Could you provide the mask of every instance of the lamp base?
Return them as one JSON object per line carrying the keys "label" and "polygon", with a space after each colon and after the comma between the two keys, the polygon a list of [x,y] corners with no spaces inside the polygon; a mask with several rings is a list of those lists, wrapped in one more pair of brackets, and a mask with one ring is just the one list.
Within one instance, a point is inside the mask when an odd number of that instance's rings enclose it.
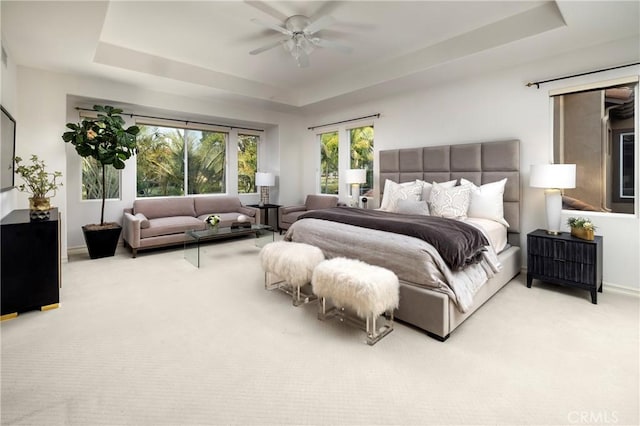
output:
{"label": "lamp base", "polygon": [[269,204],[269,187],[267,186],[261,186],[261,197],[259,202],[259,206],[263,207],[264,205]]}
{"label": "lamp base", "polygon": [[558,189],[546,189],[545,192],[547,223],[546,233],[552,235],[558,235],[560,232],[562,202],[561,191]]}

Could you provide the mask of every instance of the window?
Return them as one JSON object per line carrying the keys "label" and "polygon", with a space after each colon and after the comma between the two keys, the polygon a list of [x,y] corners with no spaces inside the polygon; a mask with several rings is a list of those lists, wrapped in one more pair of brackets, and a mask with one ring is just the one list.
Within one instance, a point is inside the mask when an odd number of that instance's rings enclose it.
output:
{"label": "window", "polygon": [[338,170],[339,162],[339,144],[338,131],[334,132],[324,133],[319,135],[321,156],[320,185],[320,193],[325,194],[338,194],[339,188],[339,174]]}
{"label": "window", "polygon": [[366,169],[366,183],[360,185],[360,195],[371,196],[373,191],[373,176],[374,156],[373,152],[374,144],[374,130],[373,125],[355,128],[349,130],[350,149],[350,169]]}
{"label": "window", "polygon": [[565,190],[563,208],[620,213],[634,213],[636,190],[635,160],[637,155],[635,103],[638,89],[637,77],[608,82],[551,93],[553,101],[554,163],[576,164],[576,188]]}
{"label": "window", "polygon": [[260,137],[255,135],[238,134],[238,193],[256,193],[255,177],[258,167],[258,146]]}
{"label": "window", "polygon": [[226,148],[227,134],[220,132],[182,128],[139,125],[141,130],[138,137],[137,172],[137,191],[138,197],[173,196],[189,194],[213,194],[226,192]]}
{"label": "window", "polygon": [[[93,157],[82,157],[82,200],[102,199],[102,167]],[[105,199],[120,199],[120,171],[109,165],[104,167],[105,177]]]}

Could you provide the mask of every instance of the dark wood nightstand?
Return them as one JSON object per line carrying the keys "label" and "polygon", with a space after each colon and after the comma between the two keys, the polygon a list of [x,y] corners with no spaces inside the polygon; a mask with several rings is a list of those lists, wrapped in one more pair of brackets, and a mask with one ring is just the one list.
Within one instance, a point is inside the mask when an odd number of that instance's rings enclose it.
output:
{"label": "dark wood nightstand", "polygon": [[527,287],[531,287],[533,278],[547,282],[584,289],[590,291],[592,303],[597,305],[597,291],[602,292],[602,273],[603,241],[602,236],[596,236],[593,241],[584,240],[573,237],[570,233],[561,233],[557,235],[550,235],[544,230],[539,229],[527,235],[528,264],[527,281]]}
{"label": "dark wood nightstand", "polygon": [[[265,225],[269,225],[274,227],[274,229],[278,229],[278,209],[282,206],[275,204],[265,204],[261,206],[258,204],[251,204],[246,206],[250,207],[257,208],[264,212],[264,215],[261,215],[261,223]],[[269,210],[275,210],[275,214],[271,217],[276,219],[274,220],[270,220],[269,216]],[[275,222],[272,225],[271,222]]]}

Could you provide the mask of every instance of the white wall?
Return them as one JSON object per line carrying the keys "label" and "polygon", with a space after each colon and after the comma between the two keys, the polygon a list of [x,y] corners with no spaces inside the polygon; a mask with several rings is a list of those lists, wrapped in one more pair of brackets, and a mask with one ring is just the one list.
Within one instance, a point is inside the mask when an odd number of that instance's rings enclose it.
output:
{"label": "white wall", "polygon": [[[308,118],[308,124],[338,121],[374,113],[382,113],[381,118],[375,120],[375,159],[379,150],[435,145],[480,142],[515,138],[521,140],[521,179],[523,200],[521,214],[521,245],[523,249],[523,264],[526,268],[526,233],[545,226],[544,191],[528,187],[529,165],[550,162],[552,158],[551,115],[548,91],[554,88],[619,77],[640,74],[640,67],[628,68],[546,85],[539,89],[525,87],[527,81],[568,74],[561,65],[567,62],[565,57],[480,76],[472,80],[458,81],[379,99],[348,108],[333,110],[329,113]],[[637,215],[595,214],[593,219],[598,227],[598,235],[604,236],[604,284],[640,290],[640,238],[640,223]],[[305,140],[304,170],[317,170],[317,140],[310,131]],[[587,52],[576,53],[584,63],[592,55],[601,61],[604,53],[594,49]],[[305,174],[304,190],[311,193],[316,188],[315,176]],[[377,163],[374,167],[374,179],[377,185],[378,169]],[[586,212],[580,212],[580,216],[592,216]],[[563,222],[569,216],[565,212]]]}
{"label": "white wall", "polygon": [[[12,116],[18,124],[20,120],[17,109],[17,68],[12,56],[11,52],[8,47],[3,44],[4,49],[7,54],[7,65],[0,64],[0,82],[1,86],[0,95],[0,103]],[[16,199],[17,189],[12,189],[0,193],[0,218],[4,217],[10,212],[16,208]],[[6,164],[3,158],[2,164]],[[17,128],[16,133],[20,132]]]}
{"label": "white wall", "polygon": [[[219,117],[264,124],[266,128],[266,164],[261,159],[261,166],[279,174],[279,191],[273,191],[272,202],[286,202],[291,195],[284,196],[279,201],[278,194],[300,194],[299,168],[280,167],[280,155],[274,153],[286,152],[285,159],[300,158],[302,154],[300,140],[303,129],[297,116],[285,113],[200,99],[193,99],[162,93],[149,91],[123,84],[95,78],[86,78],[23,67],[18,67],[18,111],[21,119],[18,123],[17,154],[25,157],[34,152],[46,160],[48,168],[63,171],[64,187],[52,200],[52,204],[60,208],[63,215],[63,256],[71,248],[84,246],[81,230],[83,224],[99,222],[100,201],[80,201],[80,159],[72,145],[64,143],[61,138],[67,122],[80,120],[74,108],[78,97],[104,100],[119,104],[133,105],[136,113],[151,108],[178,112],[181,118],[189,114],[204,116]],[[108,200],[105,209],[105,220],[121,222],[123,208],[131,206],[135,195],[135,167],[131,158],[122,175],[122,200]],[[21,194],[15,208],[27,208],[28,202],[26,195]],[[258,202],[258,195],[247,195],[241,197],[245,203]],[[69,94],[72,100],[68,101]]]}

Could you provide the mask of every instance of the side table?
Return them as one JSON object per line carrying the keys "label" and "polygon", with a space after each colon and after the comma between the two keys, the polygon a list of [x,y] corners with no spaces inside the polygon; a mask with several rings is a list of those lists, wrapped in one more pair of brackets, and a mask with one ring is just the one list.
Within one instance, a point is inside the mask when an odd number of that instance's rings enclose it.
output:
{"label": "side table", "polygon": [[[275,229],[278,229],[277,219],[278,217],[278,209],[282,206],[275,204],[266,204],[262,205],[256,204],[251,204],[247,207],[257,208],[261,210],[261,213],[264,212],[264,216],[262,213],[261,216],[261,224],[266,225],[270,225]],[[269,210],[275,210],[275,214],[273,216],[275,219],[275,225],[270,224],[269,215]]]}
{"label": "side table", "polygon": [[602,285],[603,269],[602,265],[603,251],[603,236],[596,236],[592,241],[576,238],[565,232],[557,235],[547,234],[545,230],[539,229],[527,234],[527,248],[528,252],[527,269],[527,287],[530,288],[534,278],[543,281],[583,289],[590,291],[592,304],[597,304],[597,292],[602,292]]}

